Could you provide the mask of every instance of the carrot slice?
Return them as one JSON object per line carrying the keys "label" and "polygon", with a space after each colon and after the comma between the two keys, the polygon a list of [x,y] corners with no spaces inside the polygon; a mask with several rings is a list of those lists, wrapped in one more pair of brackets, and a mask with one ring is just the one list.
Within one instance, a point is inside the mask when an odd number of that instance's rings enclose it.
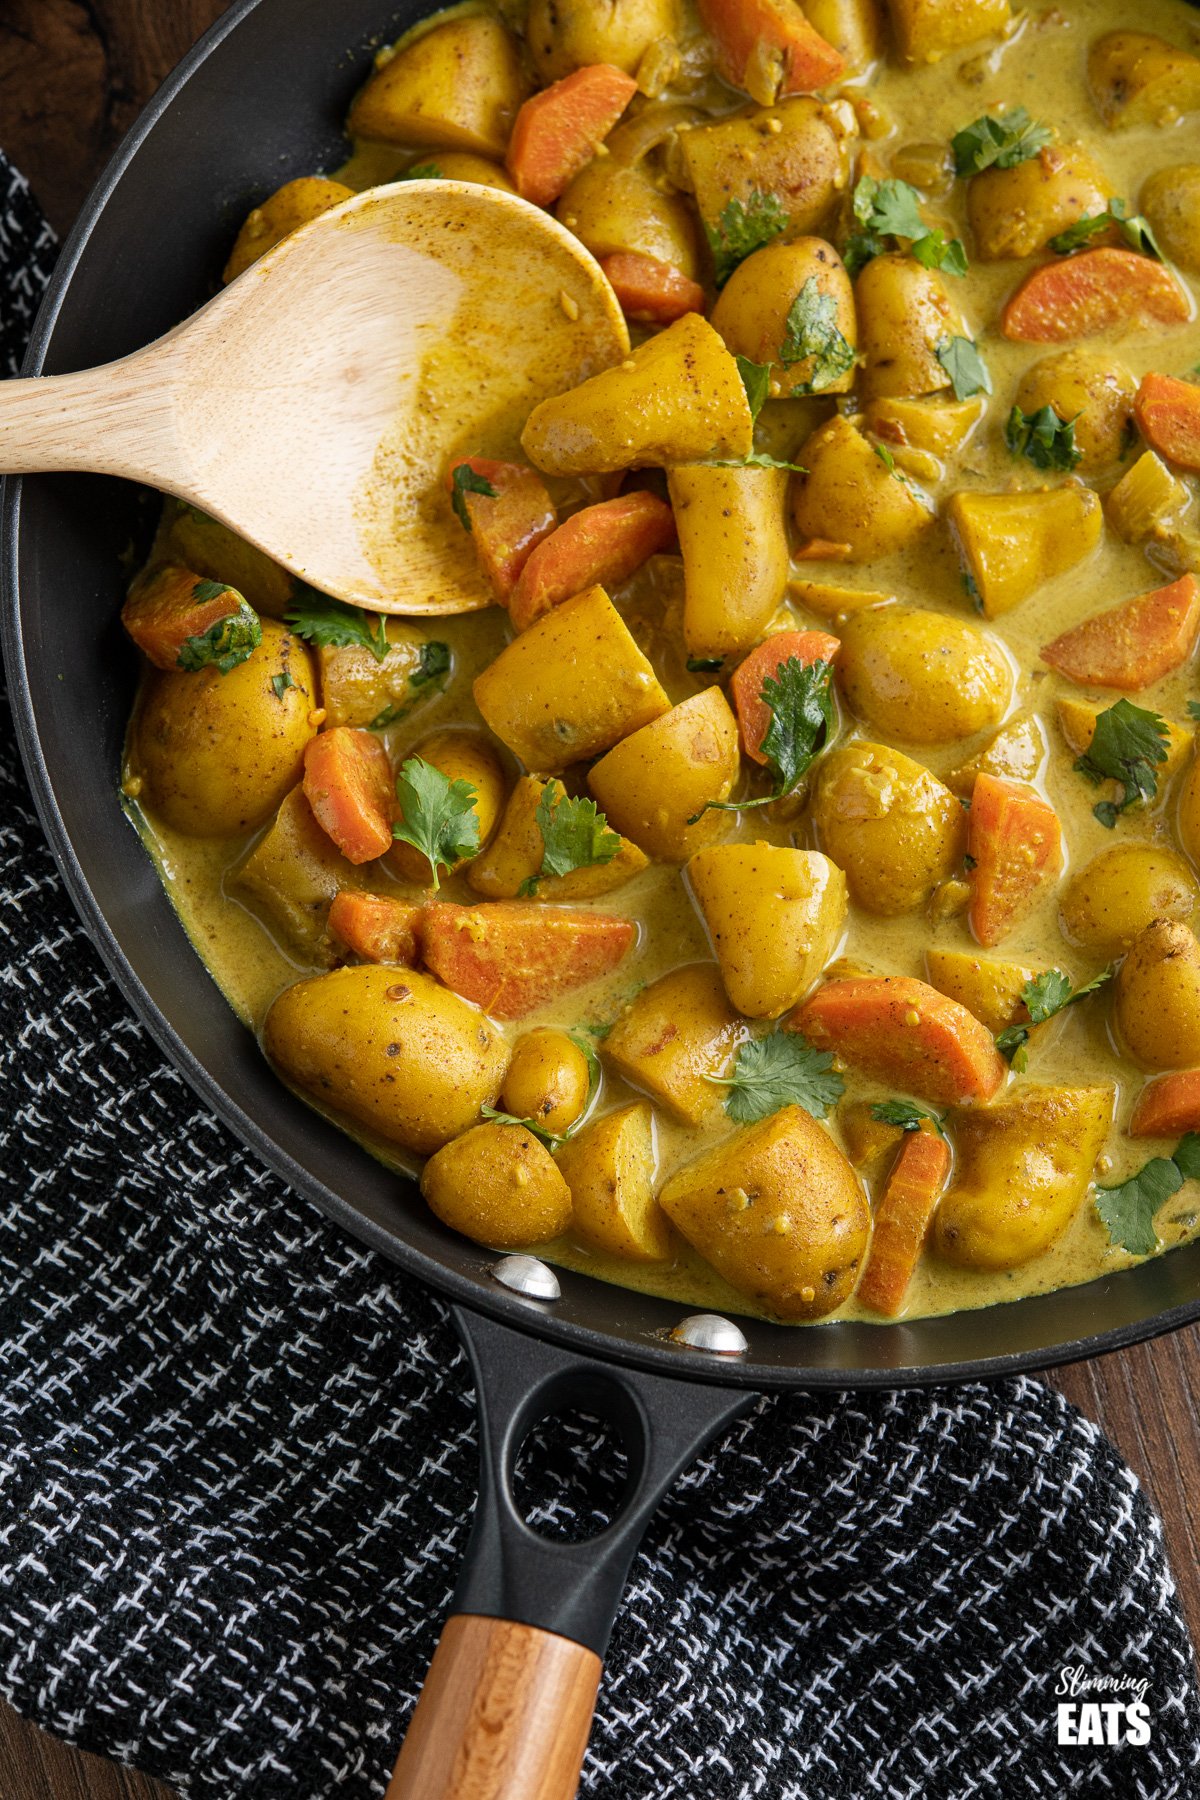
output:
{"label": "carrot slice", "polygon": [[559,198],[575,175],[591,161],[597,149],[621,115],[638,88],[635,79],[609,63],[583,66],[525,101],[517,114],[507,151],[507,166],[521,197],[546,208]]}
{"label": "carrot slice", "polygon": [[1009,339],[1028,342],[1068,342],[1104,333],[1117,327],[1181,324],[1192,316],[1189,299],[1179,282],[1163,264],[1131,250],[1103,246],[1034,269],[1009,300],[1001,314],[1001,331]]}
{"label": "carrot slice", "polygon": [[1162,456],[1188,470],[1200,472],[1200,385],[1151,371],[1143,377],[1134,404],[1134,416],[1140,432],[1148,444]]}
{"label": "carrot slice", "polygon": [[706,299],[704,289],[675,266],[638,252],[621,251],[600,259],[600,267],[612,286],[624,314],[634,321],[667,325],[689,312],[705,312]]}
{"label": "carrot slice", "polygon": [[[247,654],[261,636],[258,619],[239,591],[221,582],[210,581],[180,564],[170,563],[134,584],[120,616],[129,636],[153,665],[166,671],[189,665],[181,659],[190,640],[203,638],[212,628],[228,620],[232,631],[240,633]],[[220,655],[221,645],[216,644],[209,664]]]}
{"label": "carrot slice", "polygon": [[969,923],[978,942],[986,948],[1000,943],[1028,911],[1045,881],[1054,877],[1061,865],[1063,833],[1054,808],[1033,789],[1021,783],[981,772],[975,779],[968,822],[968,852],[973,861]]}
{"label": "carrot slice", "polygon": [[328,921],[331,932],[362,960],[376,963],[415,966],[419,959],[417,927],[421,911],[420,905],[395,898],[347,888],[338,891],[330,907]]}
{"label": "carrot slice", "polygon": [[473,456],[460,458],[446,473],[447,490],[454,492],[453,469],[466,464],[496,490],[495,497],[464,492],[462,496],[470,523],[474,551],[498,601],[505,605],[531,553],[558,525],[554,504],[538,474],[527,465]]}
{"label": "carrot slice", "polygon": [[570,598],[597,584],[609,589],[630,577],[650,555],[670,548],[677,539],[671,506],[650,492],[636,491],[583,508],[571,516],[533,550],[509,598],[509,613],[517,632],[527,629],[538,617]]}
{"label": "carrot slice", "polygon": [[439,902],[424,909],[420,925],[420,941],[426,964],[447,986],[501,1020],[519,1018],[556,997],[607,974],[620,963],[637,938],[637,925],[623,917],[567,908],[502,901],[471,907]]}
{"label": "carrot slice", "polygon": [[948,1142],[934,1131],[922,1129],[906,1134],[876,1209],[867,1265],[856,1296],[865,1306],[892,1318],[899,1312],[950,1169],[951,1157]]}
{"label": "carrot slice", "polygon": [[761,697],[764,680],[777,677],[784,664],[794,659],[806,667],[818,661],[831,662],[840,648],[839,639],[819,630],[791,631],[772,634],[745,657],[733,674],[730,685],[745,754],[764,766],[767,760],[760,747],[772,717],[772,711]]}
{"label": "carrot slice", "polygon": [[390,761],[380,740],[368,731],[344,725],[320,732],[305,748],[303,786],[306,798],[319,824],[351,863],[360,864],[377,858],[393,846],[392,821],[396,805]]}
{"label": "carrot slice", "polygon": [[942,1105],[990,1100],[1005,1078],[1007,1065],[997,1051],[990,1033],[966,1008],[916,978],[863,976],[829,980],[787,1018],[786,1028],[800,1031],[813,1043],[899,1091]]}
{"label": "carrot slice", "polygon": [[1200,1131],[1200,1069],[1161,1074],[1147,1082],[1138,1097],[1128,1128],[1130,1135],[1137,1137],[1176,1136],[1193,1131]]}
{"label": "carrot slice", "polygon": [[1193,652],[1200,629],[1200,583],[1190,572],[1167,586],[1132,599],[1089,618],[1042,649],[1039,655],[1049,666],[1078,685],[1114,688],[1127,693],[1150,686],[1183,664]]}
{"label": "carrot slice", "polygon": [[[715,65],[723,78],[761,102],[791,94],[812,92],[836,81],[845,70],[845,58],[815,30],[794,0],[697,0],[701,21],[715,42]],[[763,73],[772,66],[779,68],[779,84],[773,93],[768,91],[774,84],[769,80],[760,94]]]}

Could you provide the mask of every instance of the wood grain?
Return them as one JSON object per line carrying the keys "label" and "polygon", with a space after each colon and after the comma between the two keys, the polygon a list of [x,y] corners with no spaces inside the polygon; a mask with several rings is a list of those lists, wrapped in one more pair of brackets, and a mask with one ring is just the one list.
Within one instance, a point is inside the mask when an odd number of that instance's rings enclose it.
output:
{"label": "wood grain", "polygon": [[[0,141],[29,177],[56,228],[65,230],[109,152],[154,88],[194,40],[226,7],[225,0],[0,0]],[[1194,1643],[1200,1639],[1200,1530],[1193,1498],[1200,1490],[1200,1328],[1192,1328],[1148,1345],[1064,1370],[1048,1379],[1103,1428],[1140,1478],[1164,1522],[1166,1540]],[[0,1707],[0,1793],[4,1800],[172,1800],[169,1790],[135,1773],[70,1750]]]}

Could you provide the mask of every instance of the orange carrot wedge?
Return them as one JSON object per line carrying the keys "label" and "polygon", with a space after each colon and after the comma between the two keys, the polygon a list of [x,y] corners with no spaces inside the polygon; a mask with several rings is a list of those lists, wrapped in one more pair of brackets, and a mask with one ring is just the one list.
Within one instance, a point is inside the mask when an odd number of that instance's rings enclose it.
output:
{"label": "orange carrot wedge", "polygon": [[968,852],[973,861],[969,923],[978,943],[988,948],[1002,941],[1032,906],[1044,882],[1054,877],[1062,863],[1062,831],[1054,809],[1034,789],[1020,783],[981,772],[975,779],[968,822]]}
{"label": "orange carrot wedge", "polygon": [[376,963],[414,966],[419,959],[417,929],[421,909],[419,905],[391,897],[342,888],[331,903],[328,922],[331,932],[362,960]]}
{"label": "orange carrot wedge", "polygon": [[626,317],[635,321],[667,325],[689,312],[704,312],[706,301],[704,289],[696,282],[672,265],[638,252],[623,251],[601,258],[600,266],[611,285]]}
{"label": "orange carrot wedge", "polygon": [[1138,1097],[1128,1128],[1130,1135],[1137,1137],[1173,1137],[1200,1130],[1200,1068],[1170,1073],[1155,1077],[1146,1083]]}
{"label": "orange carrot wedge", "polygon": [[650,555],[670,548],[677,539],[671,506],[650,492],[636,491],[583,508],[570,517],[532,551],[508,600],[510,616],[517,632],[527,629],[538,617],[570,598],[597,584],[609,589],[630,577]]}
{"label": "orange carrot wedge", "polygon": [[949,1174],[951,1155],[946,1140],[933,1131],[920,1129],[905,1136],[876,1209],[868,1261],[856,1296],[866,1307],[892,1318],[901,1310],[904,1296],[919,1257],[929,1225]]}
{"label": "orange carrot wedge", "polygon": [[466,464],[496,490],[495,497],[464,492],[462,496],[468,516],[475,553],[498,601],[505,605],[533,549],[557,527],[557,515],[552,499],[536,471],[526,465],[473,456],[461,458],[447,471],[446,488],[454,493],[453,469]]}
{"label": "orange carrot wedge", "polygon": [[1152,371],[1143,377],[1134,403],[1134,417],[1144,439],[1160,455],[1188,470],[1200,472],[1200,385]]}
{"label": "orange carrot wedge", "polygon": [[419,937],[426,965],[450,988],[501,1020],[520,1018],[551,1000],[604,975],[617,966],[635,942],[638,927],[628,918],[575,909],[504,901],[470,907],[441,902],[423,909]]}
{"label": "orange carrot wedge", "polygon": [[1042,649],[1039,655],[1049,666],[1078,685],[1114,688],[1128,694],[1151,685],[1182,665],[1193,652],[1200,629],[1200,583],[1190,572],[1167,586],[1142,595],[1089,618]]}
{"label": "orange carrot wedge", "polygon": [[989,1100],[1004,1080],[1008,1067],[997,1051],[991,1034],[965,1007],[914,977],[860,977],[829,980],[787,1018],[785,1028],[801,1032],[814,1044],[899,1091],[942,1105]]}
{"label": "orange carrot wedge", "polygon": [[381,742],[369,731],[341,725],[319,733],[305,748],[303,785],[305,796],[318,822],[348,860],[357,865],[377,858],[391,848],[395,794],[389,758]]}
{"label": "orange carrot wedge", "polygon": [[[153,665],[161,669],[220,666],[223,657],[233,657],[228,667],[243,659],[262,640],[258,618],[239,592],[223,583],[206,580],[191,570],[172,562],[135,584],[121,612],[122,622],[133,641]],[[201,643],[211,631],[214,637],[206,643]]]}
{"label": "orange carrot wedge", "polygon": [[773,715],[761,697],[764,680],[776,677],[783,665],[793,658],[806,667],[818,661],[831,662],[840,648],[839,639],[819,630],[799,632],[793,631],[772,634],[745,657],[734,672],[730,684],[744,751],[756,762],[765,765],[767,760],[760,747]]}
{"label": "orange carrot wedge", "polygon": [[591,159],[637,90],[636,80],[611,64],[601,63],[580,68],[524,102],[517,115],[507,150],[507,166],[521,197],[546,208],[559,198],[574,177]]}
{"label": "orange carrot wedge", "polygon": [[1103,246],[1035,268],[1010,299],[1001,313],[1001,332],[1011,340],[1042,343],[1069,342],[1123,327],[1180,324],[1191,317],[1190,301],[1180,283],[1165,265],[1128,249]]}
{"label": "orange carrot wedge", "polygon": [[844,57],[809,24],[796,0],[697,0],[701,21],[714,40],[718,73],[733,86],[749,92],[748,79],[751,68],[767,59],[778,66],[780,79],[775,95],[754,93],[753,97],[762,100],[815,91],[837,81],[845,69]]}

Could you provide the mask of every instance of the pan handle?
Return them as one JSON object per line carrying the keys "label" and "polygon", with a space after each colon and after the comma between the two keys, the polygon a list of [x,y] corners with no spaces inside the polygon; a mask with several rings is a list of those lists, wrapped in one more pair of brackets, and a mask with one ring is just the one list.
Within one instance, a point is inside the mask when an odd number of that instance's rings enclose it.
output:
{"label": "pan handle", "polygon": [[[708,1382],[674,1379],[591,1360],[456,1306],[452,1314],[472,1364],[478,1399],[481,1477],[473,1530],[448,1618],[384,1800],[571,1800],[577,1791],[605,1650],[633,1556],[649,1519],[674,1480],[721,1428],[752,1406],[755,1395]],[[530,1429],[547,1417],[576,1407],[603,1418],[621,1438],[629,1466],[618,1515],[597,1535],[578,1545],[546,1539],[524,1522],[511,1486],[517,1457]]]}

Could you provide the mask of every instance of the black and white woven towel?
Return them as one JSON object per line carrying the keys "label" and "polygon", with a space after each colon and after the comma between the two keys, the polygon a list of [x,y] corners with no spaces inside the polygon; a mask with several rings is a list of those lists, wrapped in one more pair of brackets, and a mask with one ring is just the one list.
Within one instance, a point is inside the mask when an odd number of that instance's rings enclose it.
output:
{"label": "black and white woven towel", "polygon": [[[463,1360],[439,1304],[380,1259],[356,1246],[239,1148],[147,1040],[80,931],[33,814],[4,713],[0,748],[0,1692],[52,1731],[213,1800],[378,1800],[437,1633],[466,1537],[475,1463],[472,1399]],[[1160,1800],[1200,1796],[1200,1697],[1156,1517],[1108,1442],[1055,1394],[1030,1380],[930,1393],[764,1401],[685,1477],[651,1526],[617,1623],[583,1787],[604,1800],[1012,1800],[1073,1795]],[[0,367],[11,373],[53,251],[26,188],[0,161]],[[1059,1744],[1061,1690],[1075,1669],[1145,1687],[1149,1744]],[[580,1478],[555,1490],[559,1522],[590,1504]]]}

